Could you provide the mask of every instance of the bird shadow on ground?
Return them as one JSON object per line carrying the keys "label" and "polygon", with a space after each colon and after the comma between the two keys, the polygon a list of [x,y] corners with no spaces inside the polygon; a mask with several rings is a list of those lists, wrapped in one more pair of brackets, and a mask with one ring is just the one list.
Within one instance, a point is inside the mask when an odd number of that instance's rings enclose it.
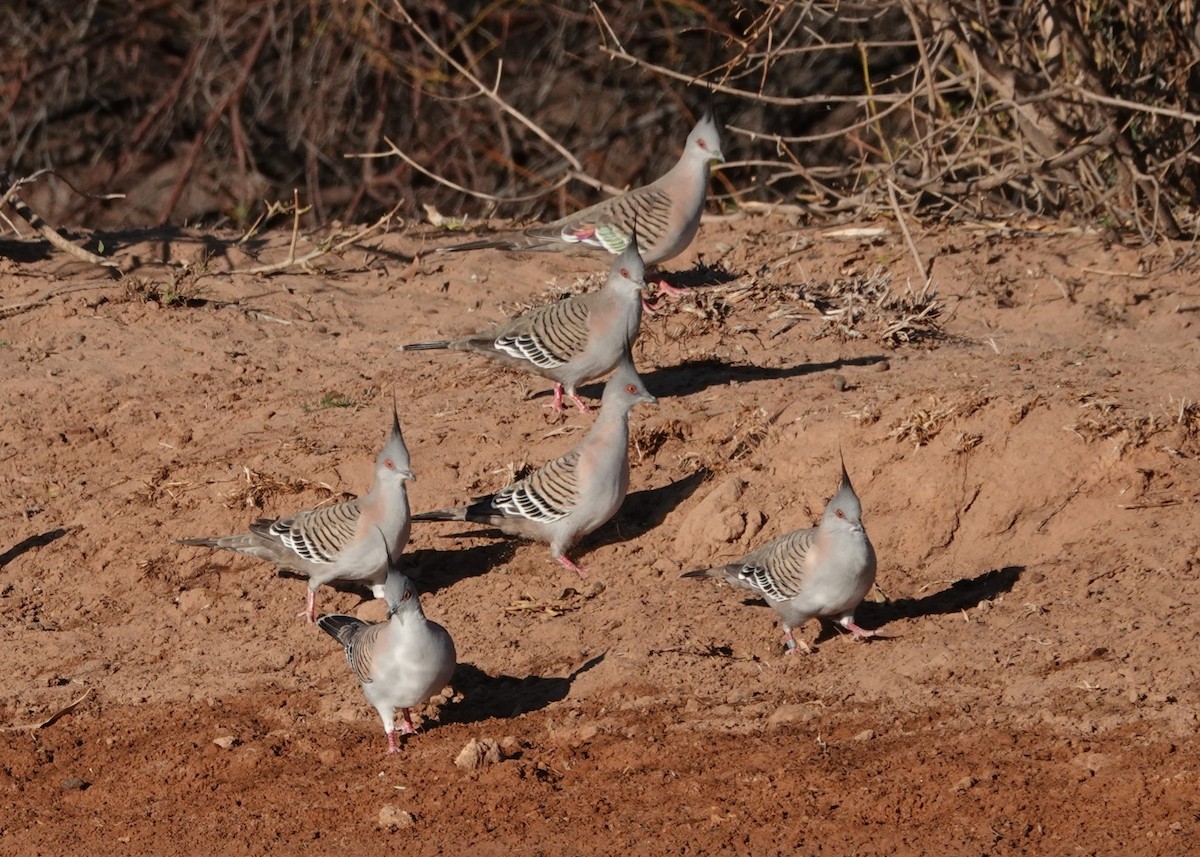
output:
{"label": "bird shadow on ground", "polygon": [[506,675],[491,676],[471,664],[459,663],[451,681],[453,688],[462,694],[462,699],[443,706],[438,719],[441,724],[477,722],[493,718],[507,719],[538,710],[566,698],[575,679],[581,674],[600,664],[605,658],[604,652],[586,662],[565,677],[546,677],[531,675],[522,678]]}
{"label": "bird shadow on ground", "polygon": [[659,487],[629,493],[617,514],[590,537],[583,540],[581,547],[588,551],[607,545],[623,542],[642,535],[661,525],[670,512],[692,495],[707,478],[710,473],[705,469],[700,469],[686,476]]}
{"label": "bird shadow on ground", "polygon": [[805,363],[787,367],[765,367],[743,364],[730,364],[714,359],[690,360],[675,366],[661,367],[642,374],[642,379],[649,391],[660,398],[676,398],[690,396],[712,387],[727,384],[733,381],[763,381],[793,378],[853,366],[866,366],[881,362],[887,359],[882,355],[871,355],[822,363]]}
{"label": "bird shadow on ground", "polygon": [[716,267],[702,264],[698,264],[689,269],[664,272],[657,269],[647,273],[646,280],[648,284],[665,280],[670,287],[688,289],[709,286],[723,285],[737,280],[744,275],[735,273]]}
{"label": "bird shadow on ground", "polygon": [[474,537],[494,535],[501,540],[485,544],[447,550],[425,549],[416,550],[406,553],[401,565],[417,584],[420,592],[435,592],[448,587],[461,580],[482,575],[497,567],[510,562],[521,544],[522,540],[508,536],[493,528],[484,528],[446,535],[451,538],[467,535]]}
{"label": "bird shadow on ground", "polygon": [[[486,536],[492,533],[503,540],[492,543],[448,550],[423,549],[404,552],[399,567],[417,586],[420,593],[436,592],[464,579],[481,575],[511,560],[516,551],[520,540],[507,537],[498,530],[486,528],[447,536]],[[370,587],[362,582],[334,580],[325,585],[337,591],[356,595],[362,600],[358,606],[374,599]],[[285,569],[278,569],[278,576],[308,581],[307,576]]]}
{"label": "bird shadow on ground", "polygon": [[[435,592],[460,580],[484,574],[490,570],[511,560],[520,544],[533,542],[503,533],[497,529],[484,526],[480,528],[444,534],[445,538],[470,537],[495,537],[501,540],[488,544],[450,551],[418,550],[405,554],[402,566],[423,592]],[[580,543],[579,550],[584,553],[606,545],[623,542],[648,532],[661,524],[668,514],[694,492],[707,479],[708,471],[702,469],[658,488],[629,493],[616,517]],[[351,585],[342,590],[369,595],[369,590]]]}
{"label": "bird shadow on ground", "polygon": [[[937,592],[917,599],[903,599],[887,602],[864,601],[855,611],[855,622],[865,629],[877,631],[895,620],[957,613],[1011,591],[1025,569],[1021,566],[1008,566],[988,571],[973,578],[964,578]],[[848,633],[832,620],[822,618],[820,630],[813,645]],[[744,599],[743,604],[767,607],[765,599],[750,596]],[[882,633],[865,641],[892,639],[892,635]]]}
{"label": "bird shadow on ground", "polygon": [[[959,579],[940,591],[915,599],[900,599],[888,602],[863,602],[856,612],[856,622],[868,630],[876,630],[898,620],[959,613],[1012,590],[1025,569],[1021,566],[1008,566],[991,570],[971,578]],[[830,623],[823,622],[822,632],[816,642],[845,632]],[[880,639],[888,639],[888,635],[882,634]]]}
{"label": "bird shadow on ground", "polygon": [[6,258],[18,263],[30,264],[43,261],[51,256],[54,251],[53,247],[39,237],[25,241],[4,240],[0,242],[0,258]]}
{"label": "bird shadow on ground", "polygon": [[0,568],[32,549],[50,544],[71,532],[76,528],[59,528],[28,537],[0,555]]}

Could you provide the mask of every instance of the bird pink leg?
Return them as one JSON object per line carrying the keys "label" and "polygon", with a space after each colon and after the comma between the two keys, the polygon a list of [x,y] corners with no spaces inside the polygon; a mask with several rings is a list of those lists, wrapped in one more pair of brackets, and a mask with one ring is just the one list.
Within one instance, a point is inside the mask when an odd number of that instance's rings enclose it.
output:
{"label": "bird pink leg", "polygon": [[402,709],[402,725],[401,732],[405,735],[412,735],[417,734],[417,730],[412,722],[409,709]]}
{"label": "bird pink leg", "polygon": [[806,642],[802,640],[797,641],[793,635],[791,627],[784,625],[784,635],[785,655],[795,655],[798,650],[802,650],[806,654],[811,654],[812,650]]}
{"label": "bird pink leg", "polygon": [[592,413],[592,409],[580,398],[576,392],[571,392],[570,397],[575,403],[580,411],[588,414]]}
{"label": "bird pink leg", "polygon": [[582,578],[586,577],[586,570],[583,568],[577,565],[567,557],[564,554],[563,556],[557,557],[558,561],[567,568],[577,573]]}
{"label": "bird pink leg", "polygon": [[847,617],[837,620],[841,626],[849,631],[855,639],[866,639],[876,636],[876,632],[866,630],[854,623],[852,618]]}
{"label": "bird pink leg", "polygon": [[557,382],[554,387],[554,398],[553,402],[544,406],[553,410],[558,413],[562,413],[565,409],[563,402],[563,385]]}
{"label": "bird pink leg", "polygon": [[307,592],[306,609],[296,615],[299,617],[305,617],[309,623],[316,623],[315,600],[315,593],[312,589]]}
{"label": "bird pink leg", "polygon": [[790,627],[785,626],[783,635],[786,655],[795,655],[797,644]]}
{"label": "bird pink leg", "polygon": [[388,743],[388,747],[387,754],[397,753],[400,751],[397,742],[396,735],[394,730],[390,730],[386,732]]}

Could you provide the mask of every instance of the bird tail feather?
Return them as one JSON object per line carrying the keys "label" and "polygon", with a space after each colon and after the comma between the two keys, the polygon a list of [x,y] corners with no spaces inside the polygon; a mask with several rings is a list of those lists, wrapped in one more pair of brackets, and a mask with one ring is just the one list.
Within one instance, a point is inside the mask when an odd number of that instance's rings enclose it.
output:
{"label": "bird tail feather", "polygon": [[437,252],[456,252],[480,249],[514,249],[512,241],[510,237],[499,237],[501,238],[483,239],[437,248]]}
{"label": "bird tail feather", "polygon": [[341,614],[329,614],[320,616],[317,621],[318,626],[324,631],[344,646],[349,646],[358,629],[369,624],[355,617]]}
{"label": "bird tail feather", "polygon": [[436,510],[412,515],[411,521],[466,521],[465,507],[456,507]]}
{"label": "bird tail feather", "polygon": [[706,578],[724,578],[724,567],[719,567],[690,571],[682,574],[681,578],[703,579]]}
{"label": "bird tail feather", "polygon": [[182,545],[223,549],[244,552],[253,545],[253,539],[245,534],[216,537],[202,537],[179,539],[174,539],[174,543]]}

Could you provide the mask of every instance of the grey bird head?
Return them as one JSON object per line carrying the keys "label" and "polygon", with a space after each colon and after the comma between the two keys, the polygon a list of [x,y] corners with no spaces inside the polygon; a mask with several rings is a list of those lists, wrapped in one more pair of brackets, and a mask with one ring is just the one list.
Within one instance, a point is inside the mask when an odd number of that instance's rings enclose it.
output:
{"label": "grey bird head", "polygon": [[831,528],[855,531],[863,531],[861,503],[854,490],[844,464],[844,459],[841,468],[842,472],[839,490],[828,503],[825,509],[822,520],[822,526]]}
{"label": "grey bird head", "polygon": [[645,286],[644,274],[645,268],[640,252],[637,237],[636,221],[629,241],[624,251],[616,257],[610,270],[608,281],[610,285],[624,286],[631,289],[640,290]]}
{"label": "grey bird head", "polygon": [[389,619],[398,614],[402,616],[412,612],[421,613],[421,609],[415,586],[409,578],[403,574],[397,562],[397,558],[392,556],[390,548],[381,529],[375,527],[384,543],[384,547],[388,562],[388,571],[384,586],[384,597],[388,607],[386,616]]}
{"label": "grey bird head", "polygon": [[403,618],[412,615],[423,615],[418,595],[415,586],[410,579],[394,566],[389,570],[385,585],[385,598],[388,605],[387,618],[391,619],[396,616]]}
{"label": "grey bird head", "polygon": [[723,163],[725,159],[721,149],[720,138],[717,124],[710,105],[701,117],[688,136],[685,146],[685,153],[704,160],[705,162],[714,161]]}
{"label": "grey bird head", "polygon": [[411,470],[409,454],[401,432],[394,399],[393,404],[393,426],[387,442],[377,457],[376,466],[377,477],[392,477],[404,480],[417,481]]}
{"label": "grey bird head", "polygon": [[602,410],[609,402],[620,403],[626,411],[637,403],[642,402],[653,404],[657,403],[656,397],[649,393],[630,360],[626,359],[621,362],[606,385],[602,397],[601,406]]}

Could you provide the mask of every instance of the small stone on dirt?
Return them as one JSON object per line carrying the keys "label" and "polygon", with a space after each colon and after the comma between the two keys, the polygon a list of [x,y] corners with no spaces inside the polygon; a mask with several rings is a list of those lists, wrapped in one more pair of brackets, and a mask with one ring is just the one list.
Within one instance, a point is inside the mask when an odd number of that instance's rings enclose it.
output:
{"label": "small stone on dirt", "polygon": [[730,543],[739,538],[746,529],[746,520],[733,506],[746,490],[746,483],[740,478],[732,477],[719,484],[695,507],[688,514],[681,523],[675,541],[675,556],[692,556],[711,548],[716,543]]}
{"label": "small stone on dirt", "polygon": [[978,783],[975,777],[968,775],[957,781],[952,788],[952,791],[957,792],[964,792],[975,786]]}
{"label": "small stone on dirt", "polygon": [[239,743],[235,736],[228,735],[213,739],[213,743],[222,749],[230,749]]}
{"label": "small stone on dirt", "polygon": [[385,804],[379,812],[378,821],[379,826],[385,828],[394,830],[411,827],[415,824],[414,815],[394,804]]}
{"label": "small stone on dirt", "polygon": [[835,374],[832,379],[832,384],[834,389],[839,392],[845,391],[850,386],[845,376],[841,374]]}
{"label": "small stone on dirt", "polygon": [[797,704],[786,704],[778,707],[768,718],[768,724],[777,725],[808,721],[812,715],[810,707]]}
{"label": "small stone on dirt", "polygon": [[86,790],[90,785],[90,783],[78,777],[70,777],[63,780],[61,785],[63,790]]}
{"label": "small stone on dirt", "polygon": [[475,770],[491,764],[495,764],[501,761],[500,748],[494,739],[486,739],[478,740],[473,738],[463,747],[453,763],[462,770]]}

